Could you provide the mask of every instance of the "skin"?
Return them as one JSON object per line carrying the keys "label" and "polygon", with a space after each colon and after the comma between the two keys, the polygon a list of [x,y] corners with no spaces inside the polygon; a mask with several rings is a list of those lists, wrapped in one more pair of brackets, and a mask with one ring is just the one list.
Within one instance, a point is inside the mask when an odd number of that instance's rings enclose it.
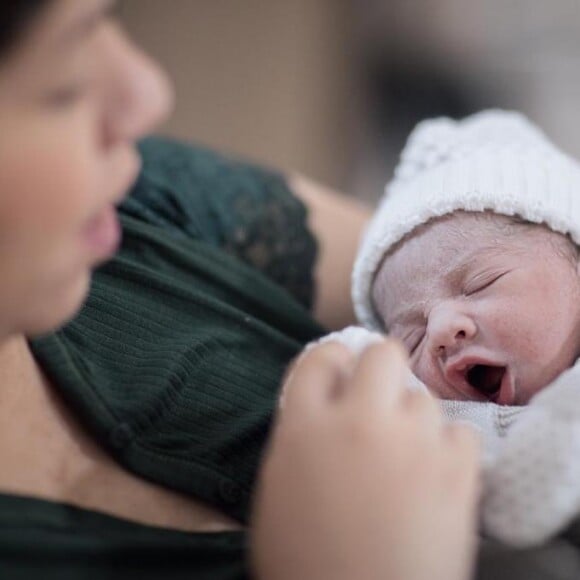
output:
{"label": "skin", "polygon": [[360,239],[371,214],[370,209],[356,200],[329,189],[299,175],[291,175],[288,180],[292,189],[308,208],[308,227],[315,233],[318,245],[318,258],[315,268],[316,294],[314,308],[314,316],[329,330],[338,330],[356,322],[351,296],[351,277],[352,269],[358,249]]}
{"label": "skin", "polygon": [[[50,329],[68,319],[76,312],[87,294],[92,268],[108,257],[90,246],[85,239],[85,230],[92,221],[122,199],[139,170],[139,160],[133,143],[165,116],[171,101],[168,83],[157,68],[128,42],[119,28],[104,15],[108,2],[92,0],[81,7],[73,0],[56,1],[23,48],[3,62],[0,78],[0,124],[3,130],[0,144],[0,255],[4,283],[0,291],[0,337],[17,333],[36,334]],[[12,189],[19,195],[7,195]]]}
{"label": "skin", "polygon": [[[166,115],[172,102],[170,87],[160,70],[130,43],[114,21],[104,15],[109,3],[102,0],[55,0],[14,51],[0,63],[0,272],[3,280],[0,301],[0,491],[60,501],[152,525],[188,531],[221,531],[237,528],[235,522],[191,498],[147,482],[120,468],[92,439],[67,408],[32,355],[25,337],[53,330],[73,316],[87,294],[93,267],[110,257],[119,241],[95,244],[90,234],[96,224],[115,215],[112,208],[123,196],[140,168],[134,143]],[[266,460],[257,503],[256,568],[260,577],[283,578],[293,570],[281,547],[294,546],[293,563],[303,558],[308,565],[293,578],[338,577],[336,554],[352,555],[353,577],[432,578],[434,569],[450,580],[466,579],[472,558],[471,548],[475,525],[477,445],[470,432],[443,425],[439,411],[426,397],[401,397],[405,363],[398,347],[392,345],[364,356],[351,381],[347,379],[353,367],[347,353],[321,347],[304,356],[294,376],[291,400]],[[332,215],[346,228],[349,224],[347,205],[338,201],[338,209],[327,215],[331,197],[305,181],[298,186],[314,213],[314,232],[328,248],[341,231],[331,232]],[[375,536],[397,544],[390,558],[360,538],[370,518]],[[350,273],[355,246],[347,245],[337,272]],[[442,538],[428,551],[427,566],[419,565],[415,549],[432,545],[431,537]],[[336,283],[340,302],[344,303],[345,279],[323,277],[323,287]],[[365,498],[350,510],[337,510],[345,495]],[[341,448],[340,462],[320,463],[325,450]],[[385,496],[385,484],[390,485],[384,517],[371,517]],[[387,446],[402,437],[407,442],[405,454],[395,452],[401,445]],[[313,489],[332,491],[324,505]],[[366,217],[362,211],[351,223],[359,230]],[[383,389],[383,376],[391,374],[392,389]],[[411,519],[404,507],[420,505]],[[360,494],[362,482],[376,481]],[[329,535],[329,530],[341,530],[341,537]],[[413,485],[401,474],[410,473]],[[394,516],[387,508],[398,507]]]}
{"label": "skin", "polygon": [[580,354],[580,277],[574,249],[566,238],[543,227],[512,225],[506,217],[459,212],[427,224],[398,246],[385,259],[376,278],[373,295],[377,310],[392,335],[401,339],[409,351],[412,370],[439,398],[487,400],[483,394],[465,386],[462,372],[453,372],[465,362],[485,360],[507,367],[514,389],[502,389],[500,403],[522,405],[573,363]]}

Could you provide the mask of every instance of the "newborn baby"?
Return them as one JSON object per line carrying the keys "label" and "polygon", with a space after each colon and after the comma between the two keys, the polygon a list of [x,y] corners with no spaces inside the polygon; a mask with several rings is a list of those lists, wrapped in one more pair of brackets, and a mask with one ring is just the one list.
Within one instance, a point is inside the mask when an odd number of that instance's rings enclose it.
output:
{"label": "newborn baby", "polygon": [[488,110],[458,122],[445,118],[421,122],[408,139],[400,162],[362,242],[353,273],[353,299],[361,327],[352,327],[322,340],[341,340],[357,352],[386,332],[400,339],[407,346],[415,382],[442,400],[443,413],[451,420],[469,420],[483,432],[485,448],[482,523],[485,533],[520,546],[538,544],[566,526],[580,511],[580,364],[575,364],[580,354],[580,284],[578,244],[580,240],[580,165],[557,149],[535,126],[518,113]]}
{"label": "newborn baby", "polygon": [[580,282],[577,247],[570,239],[543,226],[491,213],[469,213],[457,211],[418,227],[390,250],[380,265],[372,287],[373,305],[382,325],[408,348],[412,371],[436,396],[445,399],[492,401],[502,405],[522,405],[574,363],[580,353]]}
{"label": "newborn baby", "polygon": [[412,371],[436,396],[446,399],[490,401],[505,405],[522,405],[573,363],[580,354],[580,284],[577,243],[580,238],[580,170],[577,163],[560,152],[543,134],[520,114],[501,111],[487,111],[458,122],[443,118],[420,123],[410,136],[390,184],[361,245],[353,275],[353,296],[359,320],[366,327],[399,337],[409,349]]}

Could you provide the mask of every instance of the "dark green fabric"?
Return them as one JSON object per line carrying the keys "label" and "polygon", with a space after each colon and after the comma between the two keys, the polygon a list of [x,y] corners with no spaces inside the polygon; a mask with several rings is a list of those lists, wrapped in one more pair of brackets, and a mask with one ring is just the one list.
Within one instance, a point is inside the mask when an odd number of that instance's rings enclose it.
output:
{"label": "dark green fabric", "polygon": [[144,159],[143,171],[130,197],[123,205],[123,212],[158,227],[178,239],[190,238],[201,240],[255,267],[292,294],[309,309],[314,299],[313,271],[317,244],[306,226],[306,212],[304,207],[289,191],[285,181],[279,174],[222,156],[199,147],[195,148],[173,141],[156,138],[143,141],[140,148]]}
{"label": "dark green fabric", "polygon": [[192,534],[138,525],[97,513],[55,503],[34,499],[0,495],[0,579],[5,580],[143,580],[149,579],[241,580],[247,577],[245,562],[246,542],[244,533]]}

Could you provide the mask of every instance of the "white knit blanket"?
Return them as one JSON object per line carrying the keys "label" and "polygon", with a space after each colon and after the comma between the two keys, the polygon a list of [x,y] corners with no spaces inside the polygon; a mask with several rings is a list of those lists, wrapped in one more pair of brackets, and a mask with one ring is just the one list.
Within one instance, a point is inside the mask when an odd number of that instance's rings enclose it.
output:
{"label": "white knit blanket", "polygon": [[[580,358],[575,366],[561,374],[554,382],[536,395],[526,407],[501,406],[491,403],[452,401],[440,401],[447,420],[468,422],[481,433],[483,446],[483,489],[481,505],[481,525],[483,533],[514,546],[527,547],[540,544],[566,527],[580,512]],[[320,342],[337,341],[345,344],[358,354],[367,346],[382,339],[381,335],[359,327],[350,327],[324,337]],[[410,388],[426,389],[415,376],[411,376]]]}

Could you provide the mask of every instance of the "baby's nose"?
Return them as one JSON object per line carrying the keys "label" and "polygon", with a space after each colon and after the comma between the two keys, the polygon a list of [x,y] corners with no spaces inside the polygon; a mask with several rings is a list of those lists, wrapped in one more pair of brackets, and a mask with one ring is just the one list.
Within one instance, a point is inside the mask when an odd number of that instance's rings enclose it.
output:
{"label": "baby's nose", "polygon": [[429,349],[434,356],[447,358],[455,353],[468,341],[474,338],[477,333],[477,327],[472,317],[461,311],[455,304],[441,304],[434,308],[429,315],[427,327],[427,332]]}

